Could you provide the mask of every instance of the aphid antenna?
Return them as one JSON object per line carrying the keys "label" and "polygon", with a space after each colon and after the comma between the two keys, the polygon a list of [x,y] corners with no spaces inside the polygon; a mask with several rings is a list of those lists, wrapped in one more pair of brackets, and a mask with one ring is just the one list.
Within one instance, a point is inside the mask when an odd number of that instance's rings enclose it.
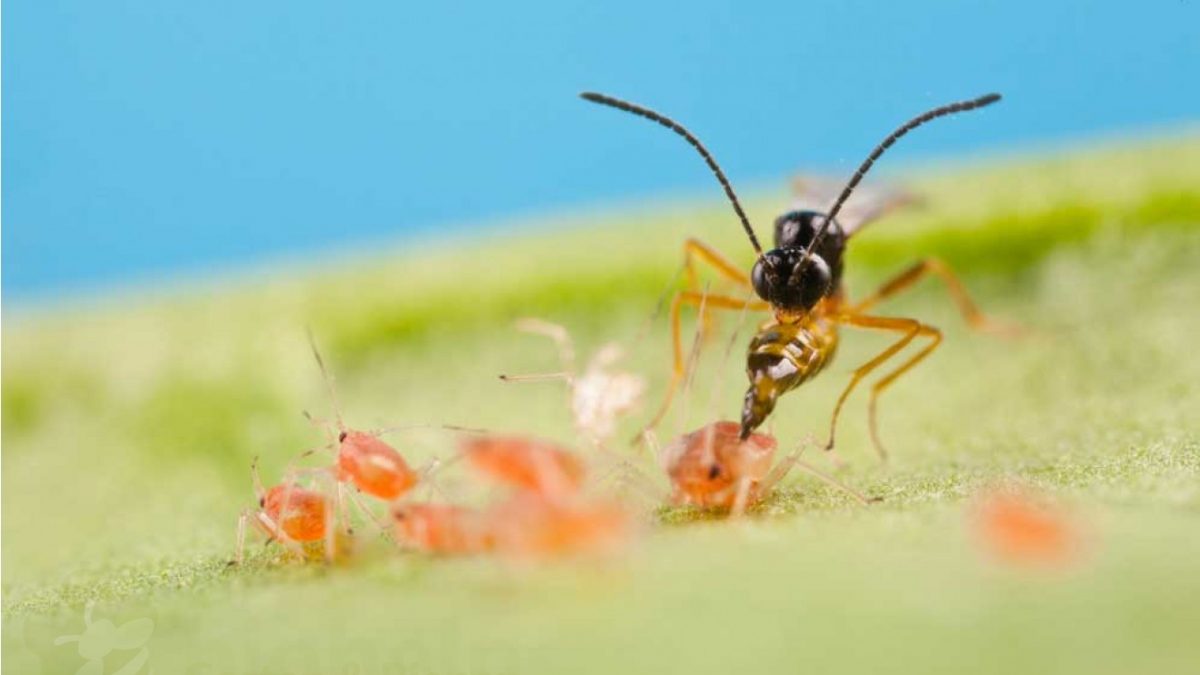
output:
{"label": "aphid antenna", "polygon": [[545,336],[553,340],[559,351],[560,360],[563,366],[563,371],[569,376],[576,372],[575,351],[573,342],[567,330],[562,326],[542,319],[526,317],[516,320],[515,325],[517,330],[527,333]]}
{"label": "aphid antenna", "polygon": [[388,434],[420,429],[427,430],[439,430],[459,433],[482,434],[492,433],[486,429],[446,424],[436,424],[420,423],[418,424],[404,425],[380,428],[371,430],[370,435],[377,436]]}
{"label": "aphid antenna", "polygon": [[[318,347],[311,328],[306,328],[306,332],[310,347],[320,370],[324,382],[326,386],[335,418],[336,424],[339,431],[345,431],[346,429],[343,420],[339,403],[337,398],[334,378],[327,368],[323,358]],[[307,411],[304,415],[308,416]]]}
{"label": "aphid antenna", "polygon": [[929,110],[909,120],[895,130],[876,146],[855,172],[829,210],[824,221],[805,251],[805,259],[809,258],[826,231],[854,190],[876,161],[898,140],[911,131],[935,119],[948,115],[972,110],[989,105],[1000,100],[1002,95],[996,93],[990,93],[974,99],[955,102]]}
{"label": "aphid antenna", "polygon": [[255,456],[252,460],[251,465],[251,474],[253,490],[254,490],[256,499],[262,499],[265,495],[266,491],[261,479],[261,477],[258,469],[259,457]]}
{"label": "aphid antenna", "polygon": [[603,94],[592,92],[585,92],[580,94],[583,99],[637,115],[655,122],[671,130],[686,140],[701,156],[722,187],[751,243],[757,255],[761,256],[763,251],[751,224],[731,184],[711,154],[694,135],[679,123],[657,112],[636,104]]}

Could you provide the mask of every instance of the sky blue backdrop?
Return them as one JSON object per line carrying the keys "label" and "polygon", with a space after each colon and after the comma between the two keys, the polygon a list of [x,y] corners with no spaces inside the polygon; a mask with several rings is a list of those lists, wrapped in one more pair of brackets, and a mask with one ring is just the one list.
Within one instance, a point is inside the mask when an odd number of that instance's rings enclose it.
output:
{"label": "sky blue backdrop", "polygon": [[643,1],[407,2],[12,0],[3,4],[3,291],[5,299],[28,300],[241,264],[257,259],[427,234],[452,225],[680,191],[717,193],[700,161],[675,139],[656,128],[576,100],[575,93],[588,87],[632,98],[675,115],[704,137],[738,184],[776,177],[802,166],[848,171],[880,136],[905,116],[933,104],[998,89],[1007,96],[1001,106],[924,131],[904,144],[893,161],[1168,126],[1200,119],[1200,4],[1190,0],[1131,2],[1008,0],[1001,2],[722,2],[698,0],[666,7]]}

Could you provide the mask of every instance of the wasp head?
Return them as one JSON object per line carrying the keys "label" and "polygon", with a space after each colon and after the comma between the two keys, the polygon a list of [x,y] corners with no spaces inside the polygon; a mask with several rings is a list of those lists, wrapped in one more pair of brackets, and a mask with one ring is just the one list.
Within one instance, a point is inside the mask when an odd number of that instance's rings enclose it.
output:
{"label": "wasp head", "polygon": [[832,283],[832,272],[825,259],[816,253],[807,256],[803,248],[777,248],[764,253],[754,265],[751,275],[752,284],[757,295],[777,309],[808,312],[831,291]]}

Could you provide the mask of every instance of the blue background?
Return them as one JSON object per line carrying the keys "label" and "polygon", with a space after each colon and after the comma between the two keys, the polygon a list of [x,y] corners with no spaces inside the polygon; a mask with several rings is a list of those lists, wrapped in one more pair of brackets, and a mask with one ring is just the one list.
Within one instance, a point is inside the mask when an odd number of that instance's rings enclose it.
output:
{"label": "blue background", "polygon": [[671,192],[719,196],[699,159],[663,130],[577,100],[579,90],[596,89],[640,101],[678,117],[705,139],[738,185],[777,179],[800,167],[849,172],[879,137],[906,116],[932,105],[997,89],[1007,97],[1001,105],[907,138],[892,160],[1034,146],[1050,139],[1079,139],[1168,127],[1200,118],[1200,12],[1191,0],[1132,2],[783,2],[763,3],[695,1],[670,7],[624,0],[592,3],[539,0],[522,3],[115,1],[11,0],[3,5],[3,296],[7,300],[33,301],[295,255],[429,236],[448,228]]}

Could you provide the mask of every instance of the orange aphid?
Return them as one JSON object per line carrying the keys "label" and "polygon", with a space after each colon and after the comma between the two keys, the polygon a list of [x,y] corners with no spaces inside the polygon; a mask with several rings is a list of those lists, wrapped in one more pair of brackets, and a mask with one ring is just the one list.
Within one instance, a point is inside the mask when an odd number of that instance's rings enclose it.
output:
{"label": "orange aphid", "polygon": [[465,438],[461,445],[462,452],[473,468],[491,480],[520,490],[557,498],[576,493],[582,485],[586,474],[583,462],[572,452],[548,441],[516,436],[481,435]]}
{"label": "orange aphid", "polygon": [[632,529],[632,519],[627,510],[615,503],[578,500],[552,501],[536,494],[517,494],[487,511],[488,527],[494,547],[499,552],[520,557],[541,557],[567,555],[578,553],[596,553],[611,550],[627,540]]}
{"label": "orange aphid", "polygon": [[258,509],[246,509],[240,515],[237,534],[237,547],[235,563],[240,564],[243,560],[246,526],[248,522],[268,537],[268,541],[279,541],[304,558],[302,544],[325,540],[325,559],[332,560],[334,548],[328,500],[324,494],[300,486],[290,482],[264,489],[257,470],[257,459],[251,466],[253,486],[258,500]]}
{"label": "orange aphid", "polygon": [[320,493],[302,488],[293,484],[271,486],[260,501],[262,512],[290,539],[300,542],[319,541],[325,537],[327,519],[326,498]]}
{"label": "orange aphid", "polygon": [[337,453],[336,464],[332,469],[335,477],[341,483],[350,482],[363,492],[384,501],[394,501],[412,489],[419,481],[418,473],[410,467],[399,452],[374,434],[348,428],[343,421],[337,400],[333,379],[310,333],[310,345],[326,385],[334,412],[337,431]]}
{"label": "orange aphid", "polygon": [[339,433],[339,444],[336,473],[338,480],[351,482],[363,492],[385,501],[393,501],[409,491],[418,483],[418,474],[410,468],[399,452],[375,435],[359,431],[344,430]]}
{"label": "orange aphid", "polygon": [[399,543],[427,553],[459,555],[487,551],[492,545],[480,513],[472,509],[460,506],[445,504],[396,504],[392,510],[395,532]]}
{"label": "orange aphid", "polygon": [[1060,564],[1068,562],[1078,552],[1079,536],[1075,526],[1066,514],[1019,491],[997,491],[984,497],[977,505],[974,522],[975,528],[983,544],[993,555],[1007,562],[1026,564]]}
{"label": "orange aphid", "polygon": [[745,441],[739,441],[740,424],[730,421],[718,421],[678,437],[664,449],[661,459],[672,485],[672,500],[678,505],[692,505],[707,508],[733,508],[739,504],[744,508],[762,497],[771,485],[764,484],[771,472],[773,459],[777,444],[774,438],[766,434],[754,433]]}

